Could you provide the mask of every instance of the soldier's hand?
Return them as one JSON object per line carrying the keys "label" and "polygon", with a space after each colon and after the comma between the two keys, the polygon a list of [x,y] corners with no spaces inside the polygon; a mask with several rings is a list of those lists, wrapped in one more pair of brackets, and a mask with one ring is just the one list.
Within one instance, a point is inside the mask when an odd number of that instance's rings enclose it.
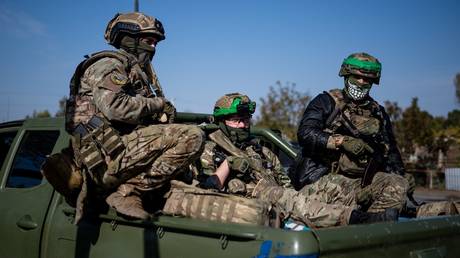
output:
{"label": "soldier's hand", "polygon": [[160,122],[165,123],[173,123],[175,119],[176,115],[176,109],[172,103],[169,100],[165,99],[163,100],[165,101],[164,104],[163,109],[159,118]]}
{"label": "soldier's hand", "polygon": [[356,199],[356,203],[363,206],[366,206],[372,202],[372,191],[370,187],[365,187],[363,188],[358,190],[355,197]]}
{"label": "soldier's hand", "polygon": [[416,185],[414,176],[413,175],[409,173],[405,173],[404,176],[404,177],[408,182],[408,189],[407,193],[412,195],[415,190]]}
{"label": "soldier's hand", "polygon": [[246,158],[234,156],[228,156],[227,159],[230,169],[244,174],[245,173],[247,172],[250,166],[249,160]]}
{"label": "soldier's hand", "polygon": [[365,154],[372,154],[374,151],[371,147],[362,140],[360,139],[349,136],[343,136],[343,140],[341,144],[344,150],[356,156],[361,156]]}

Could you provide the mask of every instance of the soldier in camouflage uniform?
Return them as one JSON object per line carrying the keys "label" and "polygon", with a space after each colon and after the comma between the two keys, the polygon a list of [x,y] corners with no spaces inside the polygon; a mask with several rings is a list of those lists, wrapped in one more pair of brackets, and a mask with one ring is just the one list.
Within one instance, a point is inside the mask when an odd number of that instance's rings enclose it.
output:
{"label": "soldier in camouflage uniform", "polygon": [[[87,186],[95,185],[107,195],[106,202],[120,213],[133,218],[148,219],[149,215],[143,208],[141,197],[145,192],[160,188],[169,182],[183,167],[187,167],[201,152],[203,144],[203,133],[197,126],[172,124],[176,112],[174,107],[163,95],[155,73],[150,63],[154,55],[156,44],[165,38],[162,24],[156,18],[137,12],[123,14],[117,14],[108,24],[105,34],[106,41],[116,48],[116,51],[103,51],[91,55],[78,66],[70,84],[70,94],[66,111],[66,129],[72,136],[72,144],[78,165],[84,169],[86,181],[92,183],[83,186],[83,192],[87,191]],[[80,207],[85,203],[80,195],[79,199]],[[155,93],[151,90],[152,85],[156,89]],[[83,208],[77,207],[78,212]]]}
{"label": "soldier in camouflage uniform", "polygon": [[[285,218],[289,217],[314,227],[324,227],[354,223],[368,222],[370,218],[366,213],[355,211],[355,207],[338,204],[326,204],[315,197],[311,198],[304,193],[294,190],[277,156],[269,149],[260,145],[258,140],[250,137],[250,119],[255,110],[256,104],[245,95],[237,93],[223,95],[215,104],[213,116],[220,129],[210,133],[203,152],[200,158],[200,162],[197,166],[197,172],[201,187],[214,189],[250,198],[258,198],[277,206]],[[375,221],[386,220],[389,214],[379,214],[371,218]]]}
{"label": "soldier in camouflage uniform", "polygon": [[400,153],[396,145],[390,120],[384,108],[368,95],[373,84],[379,84],[381,69],[381,63],[371,55],[364,53],[356,53],[347,57],[342,64],[339,75],[344,77],[345,88],[341,89],[334,89],[319,95],[309,103],[300,122],[298,133],[298,141],[302,148],[302,158],[297,167],[290,176],[297,190],[303,187],[302,191],[327,203],[350,205],[359,204],[361,208],[373,213],[393,209],[401,210],[405,203],[406,192],[412,191],[415,185],[412,177],[406,176]]}

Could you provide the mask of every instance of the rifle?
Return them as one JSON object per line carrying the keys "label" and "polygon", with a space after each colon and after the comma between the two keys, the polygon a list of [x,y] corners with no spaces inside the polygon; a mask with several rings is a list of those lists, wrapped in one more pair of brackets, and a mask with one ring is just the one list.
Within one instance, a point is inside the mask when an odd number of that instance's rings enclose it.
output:
{"label": "rifle", "polygon": [[364,174],[361,181],[361,187],[363,188],[367,186],[372,183],[373,178],[375,175],[379,170],[380,167],[381,169],[382,162],[380,154],[376,152],[375,152],[369,160],[364,171]]}

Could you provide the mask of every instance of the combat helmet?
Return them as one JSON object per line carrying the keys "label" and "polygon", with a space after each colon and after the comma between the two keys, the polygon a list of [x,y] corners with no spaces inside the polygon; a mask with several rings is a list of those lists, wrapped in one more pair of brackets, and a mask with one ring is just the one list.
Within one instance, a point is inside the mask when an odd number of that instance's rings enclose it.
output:
{"label": "combat helmet", "polygon": [[105,33],[104,37],[108,43],[112,45],[117,48],[121,47],[120,46],[120,42],[124,35],[129,35],[133,37],[146,36],[153,36],[160,41],[165,39],[165,32],[162,23],[154,17],[146,15],[142,13],[138,12],[132,12],[123,14],[121,13],[116,14],[112,20],[108,24]]}
{"label": "combat helmet", "polygon": [[340,77],[351,75],[357,75],[369,78],[371,78],[375,84],[379,84],[381,73],[381,64],[378,59],[366,53],[354,53],[349,56],[345,59],[344,59],[339,72]]}
{"label": "combat helmet", "polygon": [[246,115],[250,116],[255,112],[256,104],[255,102],[250,100],[249,96],[238,93],[231,93],[223,96],[218,99],[215,104],[213,114],[215,121],[220,121],[224,119],[229,116],[236,115]]}

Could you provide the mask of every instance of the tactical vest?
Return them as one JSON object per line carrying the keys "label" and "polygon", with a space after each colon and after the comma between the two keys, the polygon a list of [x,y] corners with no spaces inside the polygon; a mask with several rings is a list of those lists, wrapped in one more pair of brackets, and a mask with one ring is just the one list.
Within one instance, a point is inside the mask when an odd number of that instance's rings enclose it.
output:
{"label": "tactical vest", "polygon": [[[358,104],[348,101],[344,98],[343,91],[339,89],[334,89],[327,92],[334,100],[335,104],[335,108],[333,112],[326,121],[326,127],[324,131],[331,134],[342,134],[351,136],[362,139],[380,154],[384,156],[388,154],[389,147],[386,133],[384,128],[386,122],[383,116],[382,111],[378,103],[372,99],[362,104]],[[370,157],[358,158],[349,156],[347,153],[341,153],[339,160],[336,163],[336,167],[341,173],[357,177],[361,176],[364,172],[365,167]]]}
{"label": "tactical vest", "polygon": [[94,181],[98,183],[102,183],[102,176],[107,167],[107,161],[111,159],[124,148],[119,132],[113,124],[107,120],[95,104],[91,89],[82,89],[81,78],[89,67],[98,61],[104,58],[113,58],[119,60],[125,68],[125,71],[128,75],[129,83],[133,88],[132,90],[137,94],[148,97],[153,94],[150,88],[151,81],[146,73],[141,69],[137,60],[134,56],[120,50],[121,51],[104,51],[93,54],[87,58],[78,65],[70,82],[70,91],[69,98],[66,103],[66,129],[72,136],[72,145],[75,157],[79,167],[85,166],[89,171]]}
{"label": "tactical vest", "polygon": [[66,131],[72,134],[76,126],[80,123],[86,123],[95,115],[103,117],[100,111],[99,111],[94,103],[92,96],[80,91],[81,86],[81,82],[80,80],[87,68],[103,58],[114,58],[120,61],[123,65],[127,74],[129,75],[129,79],[133,84],[133,78],[140,78],[141,82],[146,90],[143,95],[147,97],[152,92],[148,92],[150,88],[149,87],[150,81],[148,75],[140,69],[138,61],[135,57],[121,51],[102,51],[90,55],[78,65],[70,81],[70,91],[69,98],[66,103],[66,113],[65,117],[66,125]]}

